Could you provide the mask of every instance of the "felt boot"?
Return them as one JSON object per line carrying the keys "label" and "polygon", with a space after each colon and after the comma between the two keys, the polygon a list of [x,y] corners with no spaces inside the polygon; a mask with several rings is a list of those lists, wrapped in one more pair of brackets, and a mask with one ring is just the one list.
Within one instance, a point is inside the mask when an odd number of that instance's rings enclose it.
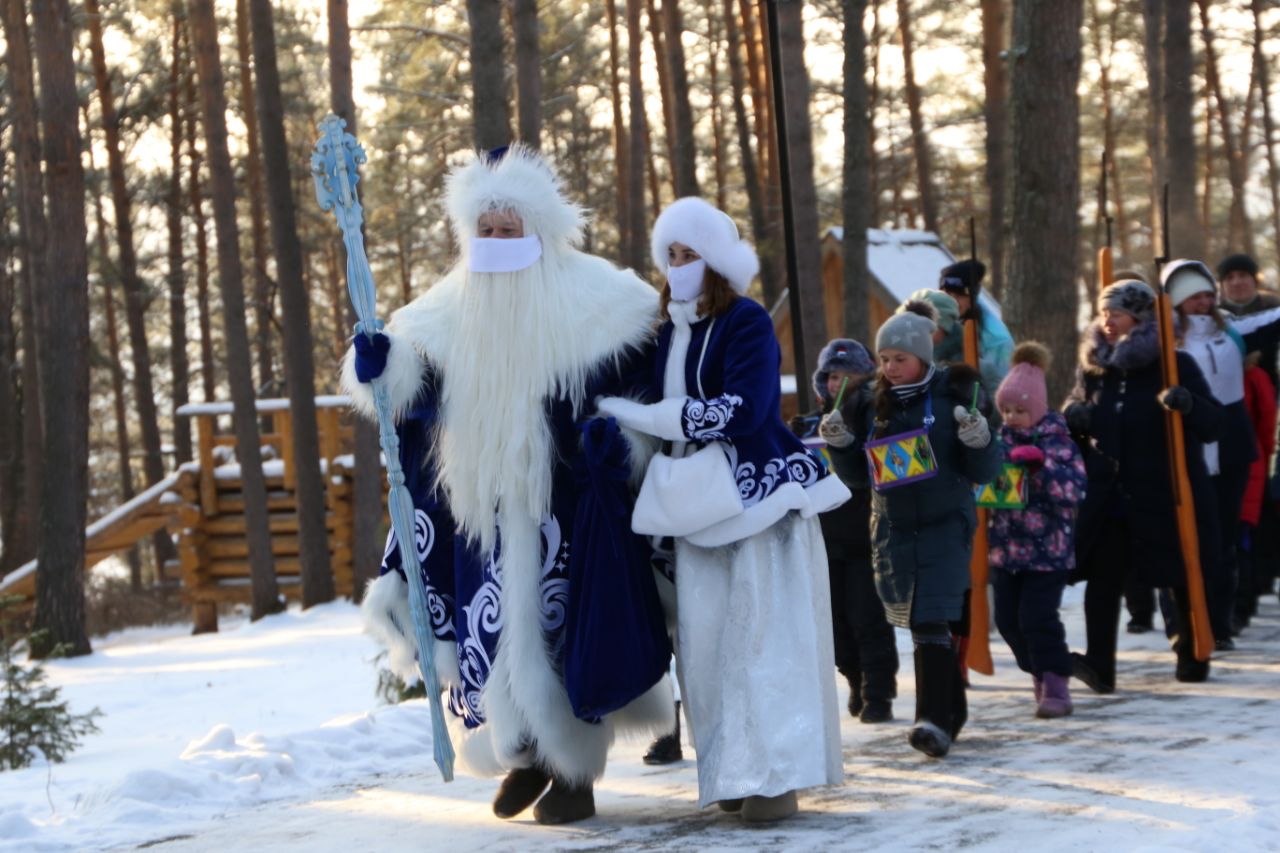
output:
{"label": "felt boot", "polygon": [[683,759],[681,744],[680,701],[676,700],[675,705],[675,727],[673,731],[658,737],[651,744],[643,759],[644,763],[648,765],[664,765],[676,762]]}
{"label": "felt boot", "polygon": [[501,784],[493,802],[493,811],[496,816],[503,819],[509,819],[521,813],[538,799],[551,781],[551,776],[539,766],[535,765],[527,768],[518,768],[509,772]]}
{"label": "felt boot", "polygon": [[908,741],[912,747],[930,757],[941,758],[948,753],[952,743],[952,705],[956,694],[954,682],[959,678],[954,652],[949,646],[937,644],[921,644],[914,649],[917,703],[915,724],[908,733]]}
{"label": "felt boot", "polygon": [[553,777],[550,790],[534,806],[534,816],[538,823],[545,825],[556,825],[580,821],[595,815],[593,784],[589,782],[581,785],[576,785]]}
{"label": "felt boot", "polygon": [[1037,718],[1055,718],[1069,715],[1074,711],[1069,692],[1068,678],[1053,672],[1045,672],[1043,679],[1043,689],[1036,713]]}
{"label": "felt boot", "polygon": [[795,790],[776,796],[749,796],[744,799],[741,811],[743,820],[754,823],[778,821],[795,815],[798,810],[798,802]]}

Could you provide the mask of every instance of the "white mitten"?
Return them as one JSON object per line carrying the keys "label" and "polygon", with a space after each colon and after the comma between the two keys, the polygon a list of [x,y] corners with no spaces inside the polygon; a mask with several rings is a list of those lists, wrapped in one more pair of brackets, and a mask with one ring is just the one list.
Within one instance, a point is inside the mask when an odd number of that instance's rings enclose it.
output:
{"label": "white mitten", "polygon": [[989,427],[986,420],[980,413],[973,411],[961,405],[957,405],[954,411],[954,415],[957,425],[959,440],[967,447],[974,449],[983,449],[990,443],[991,436]]}
{"label": "white mitten", "polygon": [[681,424],[686,398],[670,398],[654,404],[645,404],[619,397],[601,397],[596,400],[597,409],[602,416],[615,418],[619,425],[669,441],[683,441],[687,439]]}
{"label": "white mitten", "polygon": [[829,446],[837,448],[844,448],[854,442],[854,436],[848,430],[839,410],[835,410],[822,417],[818,429],[818,433]]}

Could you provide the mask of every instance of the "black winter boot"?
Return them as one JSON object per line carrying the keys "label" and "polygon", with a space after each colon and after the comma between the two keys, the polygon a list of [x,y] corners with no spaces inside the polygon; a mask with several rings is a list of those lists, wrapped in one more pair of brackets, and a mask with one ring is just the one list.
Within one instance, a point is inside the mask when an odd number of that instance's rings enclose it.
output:
{"label": "black winter boot", "polygon": [[509,819],[521,813],[538,799],[551,781],[551,775],[536,765],[526,768],[518,768],[509,772],[501,784],[493,802],[493,811],[496,816],[503,819]]}
{"label": "black winter boot", "polygon": [[952,710],[955,694],[955,682],[958,676],[955,654],[949,646],[937,644],[920,644],[914,651],[916,676],[917,708],[915,725],[908,732],[908,741],[912,747],[931,757],[940,758],[946,756],[952,744],[953,715]]}
{"label": "black winter boot", "polygon": [[847,677],[847,681],[849,685],[850,691],[847,708],[851,716],[856,718],[859,717],[864,707],[864,702],[862,693],[861,676],[856,677]]}
{"label": "black winter boot", "polygon": [[658,737],[651,744],[643,759],[644,763],[648,765],[664,765],[676,762],[683,759],[681,744],[680,701],[675,701],[675,726],[673,731]]}
{"label": "black winter boot", "polygon": [[578,785],[553,777],[550,790],[538,801],[534,808],[534,816],[538,823],[545,825],[556,825],[580,821],[595,815],[593,784],[589,782]]}

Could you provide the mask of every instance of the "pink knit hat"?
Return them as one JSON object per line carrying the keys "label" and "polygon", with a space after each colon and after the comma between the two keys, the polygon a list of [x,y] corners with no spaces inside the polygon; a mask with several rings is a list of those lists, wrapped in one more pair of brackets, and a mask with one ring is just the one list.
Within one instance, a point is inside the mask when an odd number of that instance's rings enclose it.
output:
{"label": "pink knit hat", "polygon": [[1039,343],[1031,340],[1018,345],[1013,352],[1011,369],[996,391],[995,398],[997,406],[1003,409],[1016,404],[1027,410],[1033,424],[1038,424],[1048,411],[1045,374],[1050,358],[1049,350]]}

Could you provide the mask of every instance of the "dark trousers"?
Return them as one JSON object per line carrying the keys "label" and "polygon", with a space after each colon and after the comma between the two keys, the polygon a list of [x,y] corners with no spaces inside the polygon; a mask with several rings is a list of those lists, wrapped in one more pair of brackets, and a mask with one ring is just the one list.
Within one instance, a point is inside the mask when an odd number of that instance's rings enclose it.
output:
{"label": "dark trousers", "polygon": [[1067,581],[1068,571],[1031,571],[1009,572],[993,568],[992,581],[995,597],[995,622],[1000,633],[1010,648],[1020,669],[1041,678],[1047,671],[1065,676],[1072,674],[1064,627],[1059,616],[1062,596]]}
{"label": "dark trousers", "polygon": [[[831,595],[835,658],[837,669],[854,685],[860,687],[863,700],[890,700],[896,697],[896,679],[899,663],[894,630],[888,622],[874,583],[869,536],[869,499],[865,490],[854,490],[852,501],[856,515],[851,513],[839,519],[822,516],[828,561]],[[865,539],[849,536],[849,531],[840,529],[838,523],[857,522],[868,528]],[[861,511],[860,498],[867,499],[865,513]]]}
{"label": "dark trousers", "polygon": [[1132,621],[1153,628],[1156,603],[1156,597],[1155,590],[1151,587],[1131,579],[1126,583],[1123,591],[1125,606]]}
{"label": "dark trousers", "polygon": [[1249,465],[1238,465],[1225,468],[1213,478],[1217,501],[1220,536],[1219,558],[1215,567],[1208,571],[1204,579],[1206,597],[1214,639],[1223,640],[1231,638],[1231,618],[1234,607],[1237,582],[1236,532],[1240,526],[1239,517],[1249,472]]}
{"label": "dark trousers", "polygon": [[[1090,576],[1086,586],[1084,600],[1087,646],[1084,656],[1103,682],[1114,685],[1121,598],[1129,575],[1128,565],[1130,560],[1126,522],[1123,518],[1108,518],[1103,524],[1098,545],[1108,557],[1104,566],[1100,566]],[[1181,654],[1188,653],[1190,642],[1188,599],[1185,585],[1167,589],[1171,611],[1164,614],[1171,637],[1176,635],[1175,650]]]}

